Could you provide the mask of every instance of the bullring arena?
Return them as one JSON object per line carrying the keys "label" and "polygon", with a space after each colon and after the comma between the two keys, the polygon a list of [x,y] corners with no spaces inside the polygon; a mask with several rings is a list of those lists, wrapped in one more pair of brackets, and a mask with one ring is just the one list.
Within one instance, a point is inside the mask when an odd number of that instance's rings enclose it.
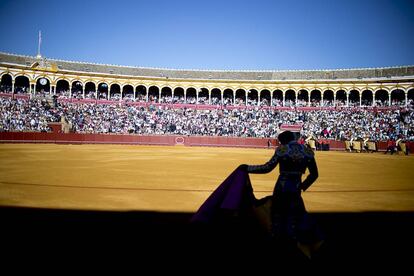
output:
{"label": "bullring arena", "polygon": [[[208,147],[104,145],[7,144],[0,144],[0,150],[0,204],[8,206],[93,210],[131,211],[194,212],[222,181],[241,163],[262,164],[268,161],[273,153],[273,149],[218,148]],[[309,212],[408,211],[414,211],[414,190],[412,186],[414,157],[397,154],[392,156],[381,153],[354,153],[321,151],[316,153],[320,176],[316,183],[303,195]],[[256,198],[271,195],[278,173],[275,169],[272,173],[263,175],[251,174],[251,178]]]}
{"label": "bullring arena", "polygon": [[[222,181],[240,164],[262,164],[269,160],[277,146],[276,135],[284,129],[295,129],[301,141],[314,149],[320,177],[303,195],[307,210],[315,216],[328,236],[325,258],[330,260],[348,258],[352,251],[352,261],[357,261],[367,253],[381,258],[377,240],[381,240],[381,251],[389,252],[384,256],[397,258],[402,255],[402,245],[411,247],[414,216],[414,156],[414,66],[382,68],[293,71],[233,71],[183,70],[130,67],[67,61],[0,53],[0,131],[0,211],[9,234],[19,232],[26,243],[33,236],[26,229],[33,227],[35,234],[46,237],[72,228],[79,237],[95,240],[97,233],[127,235],[132,244],[157,243],[160,228],[165,229],[171,239],[190,239],[184,234],[189,219]],[[277,169],[267,175],[250,175],[256,199],[271,195],[278,174]]]}

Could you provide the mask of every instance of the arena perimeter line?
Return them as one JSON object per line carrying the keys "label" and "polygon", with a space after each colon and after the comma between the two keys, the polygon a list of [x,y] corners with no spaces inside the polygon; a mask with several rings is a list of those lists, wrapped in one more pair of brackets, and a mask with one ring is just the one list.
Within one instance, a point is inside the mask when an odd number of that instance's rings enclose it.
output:
{"label": "arena perimeter line", "polygon": [[[121,190],[132,190],[155,191],[164,191],[181,192],[179,191],[186,192],[212,192],[215,190],[205,189],[178,189],[156,188],[138,188],[116,187],[112,187],[90,186],[64,185],[29,183],[4,182],[0,181],[0,184],[22,186],[33,186],[46,187],[67,188],[94,189],[98,189]],[[414,188],[412,189],[388,189],[368,190],[370,189],[364,190],[338,190],[330,191],[326,190],[326,191],[322,190],[316,191],[306,191],[306,193],[339,193],[346,192],[353,193],[364,192],[362,193],[369,192],[400,192],[405,191],[410,192],[414,192]],[[272,193],[272,190],[254,190],[254,192],[265,193]]]}

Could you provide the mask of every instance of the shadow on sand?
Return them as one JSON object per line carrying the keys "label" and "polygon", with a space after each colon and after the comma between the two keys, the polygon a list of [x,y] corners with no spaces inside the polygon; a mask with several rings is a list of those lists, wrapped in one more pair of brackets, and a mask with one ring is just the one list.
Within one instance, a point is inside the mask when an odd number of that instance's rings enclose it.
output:
{"label": "shadow on sand", "polygon": [[399,269],[410,266],[414,239],[414,212],[375,212],[353,213],[311,213],[325,235],[326,241],[312,261],[297,252],[290,251],[266,237],[256,225],[236,220],[213,226],[194,225],[189,223],[192,213],[83,211],[8,207],[0,207],[1,225],[1,241],[4,251],[11,260],[15,258],[37,258],[40,254],[47,257],[48,261],[69,255],[74,260],[86,260],[99,256],[103,264],[117,258],[134,259],[134,264],[141,267],[151,263],[158,263],[161,270],[167,264],[177,268],[187,267],[191,264],[211,269],[217,267],[257,268],[259,270],[274,270],[282,265],[288,267],[295,263],[294,267],[335,267],[340,270],[363,267],[373,270],[380,269],[384,266]]}

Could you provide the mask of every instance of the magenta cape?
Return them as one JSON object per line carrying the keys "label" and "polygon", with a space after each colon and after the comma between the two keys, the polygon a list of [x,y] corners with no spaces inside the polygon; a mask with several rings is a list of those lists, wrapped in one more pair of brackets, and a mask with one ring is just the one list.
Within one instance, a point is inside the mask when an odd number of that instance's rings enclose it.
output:
{"label": "magenta cape", "polygon": [[223,214],[232,214],[230,213],[238,214],[247,208],[251,207],[255,199],[249,176],[247,172],[238,168],[225,179],[207,199],[193,216],[190,222],[195,222],[208,223],[213,222],[219,218]]}

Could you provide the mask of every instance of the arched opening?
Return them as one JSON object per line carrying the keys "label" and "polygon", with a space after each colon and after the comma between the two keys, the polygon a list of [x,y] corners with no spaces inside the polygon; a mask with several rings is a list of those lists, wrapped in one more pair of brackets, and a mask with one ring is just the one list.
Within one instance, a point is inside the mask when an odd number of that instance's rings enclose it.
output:
{"label": "arched opening", "polygon": [[331,90],[325,90],[323,94],[323,106],[333,106],[334,102],[334,92]]}
{"label": "arched opening", "polygon": [[310,96],[311,106],[321,106],[321,91],[319,90],[313,90],[310,92]]}
{"label": "arched opening", "polygon": [[247,105],[250,106],[254,106],[258,104],[258,91],[254,89],[250,89],[248,92],[248,100]]}
{"label": "arched opening", "polygon": [[272,105],[275,106],[282,106],[283,104],[283,91],[279,90],[274,90],[273,92],[272,101]]}
{"label": "arched opening", "polygon": [[338,106],[345,106],[347,101],[346,93],[345,90],[338,90],[336,93],[336,100],[335,105]]}
{"label": "arched opening", "polygon": [[110,100],[114,100],[119,101],[121,98],[121,90],[120,85],[115,83],[110,86]]}
{"label": "arched opening", "polygon": [[355,90],[351,90],[349,94],[349,106],[359,106],[360,104],[360,100],[359,91]]}
{"label": "arched opening", "polygon": [[47,78],[43,77],[42,77],[38,79],[37,78],[36,85],[36,94],[41,96],[45,96],[49,94],[50,94],[50,82]]}
{"label": "arched opening", "polygon": [[174,96],[173,103],[181,103],[181,104],[185,103],[184,93],[184,89],[180,87],[178,87],[174,89]]}
{"label": "arched opening", "polygon": [[134,90],[133,86],[128,84],[128,85],[123,86],[122,91],[122,99],[126,101],[133,101],[134,97]]}
{"label": "arched opening", "polygon": [[235,105],[241,106],[239,105],[244,105],[246,104],[245,100],[246,102],[246,91],[243,89],[237,89],[235,93]]}
{"label": "arched opening", "polygon": [[198,93],[199,93],[198,103],[201,104],[208,104],[209,102],[209,96],[208,89],[206,88],[201,88]]}
{"label": "arched opening", "polygon": [[191,104],[196,104],[196,97],[197,93],[196,89],[191,87],[186,90],[186,103]]}
{"label": "arched opening", "polygon": [[161,98],[160,102],[163,103],[171,103],[173,102],[172,95],[172,91],[170,87],[163,87],[161,90]]}
{"label": "arched opening", "polygon": [[15,80],[15,93],[20,94],[26,94],[30,92],[30,82],[28,77],[24,76],[17,76]]}
{"label": "arched opening", "polygon": [[151,86],[150,88],[149,86],[148,95],[148,101],[151,102],[159,102],[159,97],[160,95],[159,88],[155,86]]}
{"label": "arched opening", "polygon": [[391,105],[396,106],[401,106],[405,105],[405,93],[403,90],[399,89],[396,89],[391,91]]}
{"label": "arched opening", "polygon": [[271,94],[269,90],[265,89],[260,92],[260,105],[263,106],[270,106],[271,100]]}
{"label": "arched opening", "polygon": [[104,99],[108,99],[108,85],[105,83],[100,83],[98,86],[98,98],[99,100]]}
{"label": "arched opening", "polygon": [[295,106],[296,104],[296,95],[294,90],[290,89],[285,92],[285,106],[292,107],[290,106]]}
{"label": "arched opening", "polygon": [[221,104],[222,100],[221,95],[222,97],[221,92],[221,90],[217,88],[213,88],[215,89],[212,89],[211,94],[211,104],[213,105],[217,105]]}
{"label": "arched opening", "polygon": [[362,106],[372,106],[373,104],[373,95],[372,91],[368,90],[364,90],[362,93],[361,98],[361,102]]}
{"label": "arched opening", "polygon": [[59,97],[65,98],[69,98],[70,94],[69,82],[66,80],[59,80],[56,85],[56,95]]}
{"label": "arched opening", "polygon": [[136,87],[135,92],[136,97],[136,101],[141,102],[145,102],[147,99],[147,90],[145,86],[141,85],[140,85]]}
{"label": "arched opening", "polygon": [[389,104],[389,96],[388,91],[382,89],[375,92],[375,105],[380,106],[388,106]]}
{"label": "arched opening", "polygon": [[91,82],[87,82],[85,85],[85,98],[92,99],[96,99],[96,88],[95,83]]}
{"label": "arched opening", "polygon": [[411,106],[414,106],[414,89],[410,89],[408,92],[407,97],[407,102],[408,100],[407,104]]}
{"label": "arched opening", "polygon": [[229,89],[225,89],[223,92],[223,104],[226,105],[233,105],[233,90]]}
{"label": "arched opening", "polygon": [[12,79],[11,75],[7,74],[5,74],[1,77],[0,88],[0,92],[5,93],[12,93]]}
{"label": "arched opening", "polygon": [[298,99],[297,103],[295,104],[298,106],[307,106],[308,104],[309,94],[308,96],[308,91],[304,89],[300,89],[302,90],[299,90],[297,99]]}
{"label": "arched opening", "polygon": [[72,84],[72,98],[82,99],[83,97],[83,86],[81,82],[79,81],[73,81]]}

